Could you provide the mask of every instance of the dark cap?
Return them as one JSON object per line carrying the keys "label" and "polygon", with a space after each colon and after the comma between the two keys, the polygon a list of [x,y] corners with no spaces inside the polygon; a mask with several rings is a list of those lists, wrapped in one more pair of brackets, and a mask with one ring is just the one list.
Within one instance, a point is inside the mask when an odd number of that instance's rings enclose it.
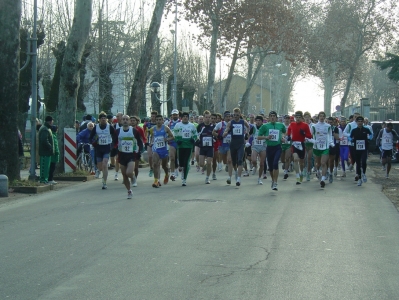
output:
{"label": "dark cap", "polygon": [[92,118],[92,117],[89,113],[87,116],[86,114],[85,120],[90,120],[91,122]]}
{"label": "dark cap", "polygon": [[364,121],[364,117],[360,116],[359,115],[356,119],[356,121]]}
{"label": "dark cap", "polygon": [[45,121],[45,122],[49,122],[53,121],[53,120],[52,116],[46,116]]}
{"label": "dark cap", "polygon": [[108,114],[107,117],[107,119],[113,119],[113,115],[112,114]]}

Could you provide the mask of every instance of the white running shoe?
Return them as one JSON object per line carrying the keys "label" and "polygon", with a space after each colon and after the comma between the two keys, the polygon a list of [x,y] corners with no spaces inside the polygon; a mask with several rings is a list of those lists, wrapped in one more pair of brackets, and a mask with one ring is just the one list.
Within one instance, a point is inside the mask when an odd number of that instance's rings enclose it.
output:
{"label": "white running shoe", "polygon": [[118,175],[119,174],[115,173],[114,178],[115,181],[118,181]]}
{"label": "white running shoe", "polygon": [[104,182],[102,185],[102,189],[104,190],[107,189],[107,186]]}
{"label": "white running shoe", "polygon": [[337,176],[337,168],[334,168],[333,173],[336,178]]}
{"label": "white running shoe", "polygon": [[366,183],[367,181],[367,179],[366,174],[362,174],[362,181]]}
{"label": "white running shoe", "polygon": [[205,184],[210,184],[210,182],[209,177],[206,177],[205,182]]}
{"label": "white running shoe", "polygon": [[132,187],[133,185],[133,187],[137,187],[137,178],[135,177],[133,177]]}
{"label": "white running shoe", "polygon": [[129,190],[127,195],[127,199],[132,199],[132,192],[133,191]]}
{"label": "white running shoe", "polygon": [[263,185],[263,181],[262,183],[261,178],[258,178],[258,185]]}
{"label": "white running shoe", "polygon": [[100,175],[100,171],[98,170],[96,170],[95,174],[95,178],[98,179]]}
{"label": "white running shoe", "polygon": [[249,175],[248,171],[244,171],[243,174],[244,177],[248,177]]}
{"label": "white running shoe", "polygon": [[217,180],[216,173],[213,173],[212,178],[213,180]]}
{"label": "white running shoe", "polygon": [[255,175],[257,171],[257,167],[254,167],[252,171],[252,175]]}
{"label": "white running shoe", "polygon": [[184,178],[182,181],[182,186],[186,186],[186,180]]}
{"label": "white running shoe", "polygon": [[223,166],[221,162],[218,166],[218,170],[220,173],[223,169]]}
{"label": "white running shoe", "polygon": [[357,186],[361,186],[362,185],[362,181],[360,178],[357,183]]}
{"label": "white running shoe", "polygon": [[277,182],[274,182],[272,187],[272,191],[273,190],[277,191],[278,190],[277,186]]}

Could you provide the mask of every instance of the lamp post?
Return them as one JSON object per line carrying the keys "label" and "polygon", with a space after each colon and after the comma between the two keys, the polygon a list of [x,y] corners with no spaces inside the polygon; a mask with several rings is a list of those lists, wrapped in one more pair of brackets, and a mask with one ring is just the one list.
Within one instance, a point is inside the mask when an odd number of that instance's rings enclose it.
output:
{"label": "lamp post", "polygon": [[171,31],[174,36],[174,79],[172,87],[172,103],[173,109],[177,109],[177,20],[178,22],[177,15],[177,0],[175,0],[175,19],[174,21],[175,25],[175,29]]}

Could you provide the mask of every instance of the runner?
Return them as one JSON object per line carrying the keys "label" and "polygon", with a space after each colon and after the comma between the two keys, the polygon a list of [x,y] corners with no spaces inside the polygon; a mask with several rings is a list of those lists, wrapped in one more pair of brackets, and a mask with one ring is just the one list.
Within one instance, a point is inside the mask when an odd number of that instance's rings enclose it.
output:
{"label": "runner", "polygon": [[102,183],[102,190],[108,189],[106,184],[108,173],[108,162],[110,155],[111,149],[113,144],[116,144],[117,140],[116,131],[114,127],[107,122],[107,116],[105,112],[100,112],[99,117],[99,123],[93,129],[90,134],[90,140],[95,148],[95,152],[98,170],[103,172]]}
{"label": "runner", "polygon": [[[245,128],[249,133],[249,124],[245,120],[241,119],[241,112],[239,108],[235,108],[233,111],[233,119],[228,123],[223,135],[224,139],[230,132],[231,136],[230,150],[233,168],[236,170],[237,168],[236,177],[236,186],[240,186],[241,182],[241,177],[243,166],[242,167],[243,162],[244,150],[245,138],[244,140],[245,132]],[[229,185],[231,183],[231,179],[230,170],[229,171],[230,178],[226,181]]]}
{"label": "runner", "polygon": [[263,123],[263,116],[259,115],[255,117],[255,126],[252,126],[249,133],[252,137],[252,150],[251,157],[253,169],[252,171],[252,175],[255,175],[257,170],[257,159],[259,156],[259,164],[258,181],[258,185],[263,185],[262,178],[263,171],[264,167],[264,163],[266,156],[266,145],[264,140],[262,139],[258,139],[259,135],[259,131],[262,126],[264,126]]}
{"label": "runner", "polygon": [[[214,153],[212,161],[212,180],[217,180],[216,171],[217,168],[219,164],[218,162],[219,156],[218,149],[220,144],[220,140],[216,139],[213,138],[213,153]],[[212,113],[210,118],[212,127],[214,128],[216,126],[217,114],[213,113]],[[211,131],[211,136],[213,136],[212,133]]]}
{"label": "runner", "polygon": [[[118,156],[117,158],[118,152],[117,145],[115,145],[115,146],[112,150],[111,148],[110,159],[110,168],[115,168],[114,180],[117,181],[118,179],[118,174],[120,167],[118,161]],[[123,113],[119,112],[120,113],[117,113],[114,120],[113,121],[113,125],[115,129],[116,130],[122,127],[122,119]]]}
{"label": "runner", "polygon": [[[313,143],[309,141],[305,141],[306,157],[306,167],[304,172],[306,175],[306,180],[310,182],[310,177],[312,172],[312,168],[314,159],[313,152]],[[306,124],[308,124],[310,130],[314,123],[312,121],[311,115],[307,110],[304,114],[304,120]]]}
{"label": "runner", "polygon": [[311,138],[312,136],[309,129],[309,125],[303,122],[304,119],[302,111],[296,111],[295,114],[295,122],[292,122],[288,128],[286,138],[287,139],[292,141],[291,152],[292,150],[294,161],[294,169],[296,173],[296,185],[300,185],[303,179],[303,175],[305,152],[305,143],[304,145],[305,138]]}
{"label": "runner", "polygon": [[[145,145],[147,142],[144,130],[139,126],[138,125],[140,122],[140,118],[136,116],[131,116],[130,118],[130,122],[131,126],[139,132],[143,145]],[[134,175],[133,179],[132,184],[133,187],[137,187],[137,180],[139,172],[139,167],[141,156],[141,151],[134,157],[136,158],[134,166]]]}
{"label": "runner", "polygon": [[[178,160],[176,154],[177,156],[177,145],[175,140],[169,142],[169,156],[170,168],[171,172],[170,179],[174,182],[177,176],[178,178]],[[165,121],[164,125],[168,126],[170,128],[169,129],[173,131],[173,128],[180,122],[181,122],[179,118],[179,112],[177,109],[173,109],[171,113],[171,120],[169,121]]]}
{"label": "runner", "polygon": [[205,167],[205,159],[206,161],[206,174],[205,183],[210,184],[209,176],[210,176],[212,166],[212,162],[214,154],[213,143],[213,139],[212,132],[214,128],[213,124],[211,124],[211,113],[207,110],[203,112],[204,122],[198,125],[197,130],[199,138],[199,148],[200,146],[199,161],[200,166],[203,170]]}
{"label": "runner", "polygon": [[167,142],[174,140],[173,134],[169,128],[163,124],[164,120],[162,115],[157,115],[155,119],[156,121],[156,126],[151,127],[150,132],[151,140],[153,165],[154,177],[154,182],[151,186],[158,189],[161,185],[159,181],[160,177],[160,165],[162,162],[162,167],[165,173],[163,184],[167,184],[169,179],[168,156]]}
{"label": "runner", "polygon": [[284,133],[286,133],[286,128],[283,123],[277,122],[277,114],[274,110],[269,113],[269,122],[263,125],[259,130],[259,134],[258,139],[265,139],[267,144],[266,153],[269,169],[270,174],[272,181],[271,188],[276,191],[278,190],[277,186],[277,182],[279,173],[279,162],[282,152],[281,141]]}
{"label": "runner", "polygon": [[227,125],[230,121],[231,117],[231,115],[230,111],[225,111],[224,114],[224,120],[216,124],[215,128],[213,130],[213,136],[217,139],[221,141],[221,145],[219,147],[218,151],[221,157],[222,161],[225,165],[226,167],[226,171],[229,175],[229,179],[227,181],[228,184],[231,184],[232,169],[231,157],[230,152],[231,134],[229,134],[225,137],[222,136],[224,132],[227,127]]}
{"label": "runner", "polygon": [[357,116],[356,119],[357,127],[351,130],[350,137],[353,143],[355,148],[354,153],[354,157],[356,164],[356,173],[359,177],[356,185],[361,186],[363,182],[367,182],[366,172],[367,164],[368,151],[369,141],[372,139],[373,135],[372,131],[370,129],[363,126],[364,118],[361,116]]}
{"label": "runner", "polygon": [[[289,165],[290,167],[292,161],[291,142],[285,139],[284,138],[284,142],[282,142],[282,151],[281,158],[282,166],[284,174],[284,178],[285,180],[290,176],[288,175],[289,169]],[[283,119],[284,125],[287,131],[290,124],[290,117],[289,115],[285,115]]]}
{"label": "runner", "polygon": [[382,163],[383,167],[386,171],[386,173],[385,177],[389,179],[389,175],[391,168],[391,161],[393,153],[394,137],[397,141],[399,138],[398,134],[393,128],[393,124],[389,122],[388,124],[387,122],[386,128],[382,128],[379,133],[376,139],[377,143],[377,145],[381,150]]}
{"label": "runner", "polygon": [[338,175],[337,174],[337,170],[336,159],[337,153],[339,153],[339,130],[337,126],[335,126],[335,120],[333,117],[329,117],[327,121],[328,123],[331,127],[331,131],[333,144],[330,144],[329,149],[329,160],[328,164],[329,168],[328,175],[329,183],[333,183],[333,177]]}
{"label": "runner", "polygon": [[197,138],[197,129],[193,123],[188,122],[189,116],[188,112],[182,112],[182,119],[180,123],[176,124],[173,131],[178,148],[178,156],[180,161],[180,165],[182,168],[182,186],[187,186],[187,178],[190,167],[189,163],[191,158],[193,145],[194,145]]}
{"label": "runner", "polygon": [[[350,121],[351,122],[347,124],[343,132],[343,135],[347,137],[350,137],[351,131],[358,126],[357,125],[356,118],[361,115],[360,114],[356,112],[355,112],[353,116],[350,116],[349,119],[351,120],[351,117],[354,121]],[[354,154],[355,156],[355,147],[353,143],[353,141],[348,141],[349,143],[349,151],[350,155],[351,163],[349,167],[349,170],[352,171],[354,167],[355,161]],[[359,179],[360,174],[356,174],[355,177],[355,181],[358,181]]]}
{"label": "runner", "polygon": [[147,150],[149,166],[150,166],[149,177],[152,177],[153,175],[153,163],[152,156],[153,158],[152,152],[152,148],[149,144],[149,143],[151,140],[150,129],[156,125],[156,117],[158,114],[158,112],[156,111],[152,111],[151,113],[151,117],[150,121],[145,122],[143,128],[146,134],[146,138],[147,142],[146,146]]}
{"label": "runner", "polygon": [[122,127],[116,129],[116,134],[118,137],[118,158],[122,175],[123,177],[123,182],[127,190],[127,199],[132,199],[132,193],[131,186],[130,182],[133,182],[134,174],[135,163],[137,160],[137,156],[139,156],[140,152],[143,147],[142,139],[138,130],[129,125],[130,119],[128,115],[123,115],[121,119],[122,123]]}

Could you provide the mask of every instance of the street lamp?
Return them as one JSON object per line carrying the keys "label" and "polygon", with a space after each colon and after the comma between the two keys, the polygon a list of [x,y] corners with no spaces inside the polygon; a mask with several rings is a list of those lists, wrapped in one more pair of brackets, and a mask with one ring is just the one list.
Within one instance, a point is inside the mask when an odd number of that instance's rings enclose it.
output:
{"label": "street lamp", "polygon": [[171,30],[171,32],[174,36],[174,79],[172,87],[172,103],[173,109],[177,109],[177,20],[178,22],[177,15],[177,0],[175,0],[175,19],[174,21],[175,25],[175,29],[173,30]]}

